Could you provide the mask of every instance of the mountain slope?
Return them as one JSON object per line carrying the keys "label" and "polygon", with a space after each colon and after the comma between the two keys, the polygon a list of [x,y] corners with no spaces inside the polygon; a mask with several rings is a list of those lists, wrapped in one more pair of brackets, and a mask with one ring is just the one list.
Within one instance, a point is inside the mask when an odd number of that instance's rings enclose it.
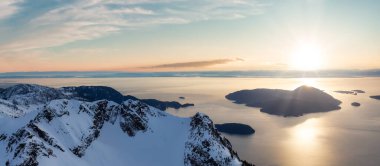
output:
{"label": "mountain slope", "polygon": [[[0,110],[3,114],[0,121],[11,126],[15,126],[19,128],[0,128],[0,163],[7,165],[86,165],[90,166],[103,165],[232,165],[248,165],[248,163],[241,161],[229,142],[217,132],[211,120],[205,115],[199,113],[189,118],[179,118],[148,105],[138,100],[129,100],[119,103],[106,100],[101,100],[90,102],[82,101],[77,98],[71,100],[66,94],[63,99],[56,99],[31,107],[18,106],[5,100],[0,100]],[[31,100],[42,102],[41,98],[31,95]],[[44,96],[42,91],[37,91],[37,96],[41,95],[42,99],[51,99]],[[19,103],[29,102],[26,97],[22,97],[24,102]],[[24,94],[19,92],[15,95]],[[33,111],[29,109],[39,109]]]}

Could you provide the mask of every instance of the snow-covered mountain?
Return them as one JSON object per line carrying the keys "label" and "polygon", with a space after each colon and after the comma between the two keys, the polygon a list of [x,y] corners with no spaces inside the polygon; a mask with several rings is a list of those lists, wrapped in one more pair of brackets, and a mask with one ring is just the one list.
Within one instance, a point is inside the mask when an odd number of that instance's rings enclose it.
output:
{"label": "snow-covered mountain", "polygon": [[146,104],[138,99],[134,100],[130,99],[119,103],[107,100],[84,101],[61,90],[37,85],[16,85],[0,92],[0,141],[0,164],[11,165],[84,165],[92,166],[101,165],[186,165],[250,165],[247,162],[240,160],[236,152],[234,152],[229,141],[218,133],[209,117],[200,113],[188,118],[176,117]]}

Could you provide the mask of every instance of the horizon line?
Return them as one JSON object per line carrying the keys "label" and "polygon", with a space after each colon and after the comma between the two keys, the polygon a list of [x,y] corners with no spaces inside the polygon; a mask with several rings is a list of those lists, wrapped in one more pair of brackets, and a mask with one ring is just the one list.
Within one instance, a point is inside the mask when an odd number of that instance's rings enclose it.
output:
{"label": "horizon line", "polygon": [[247,78],[328,78],[335,77],[333,78],[342,77],[348,78],[357,77],[380,77],[380,69],[360,70],[355,69],[353,70],[327,70],[311,71],[289,70],[244,70],[216,71],[179,71],[157,72],[137,72],[115,71],[50,71],[28,72],[10,72],[0,73],[0,79],[11,79],[34,78],[118,78],[151,77],[206,77]]}

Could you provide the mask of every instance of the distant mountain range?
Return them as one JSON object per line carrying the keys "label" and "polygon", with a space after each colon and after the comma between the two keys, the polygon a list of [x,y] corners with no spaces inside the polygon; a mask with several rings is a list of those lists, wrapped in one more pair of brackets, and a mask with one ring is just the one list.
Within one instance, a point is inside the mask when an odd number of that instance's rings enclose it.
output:
{"label": "distant mountain range", "polygon": [[149,105],[137,98],[121,96],[110,87],[66,87],[57,89],[38,85],[20,84],[0,90],[0,164],[8,166],[18,165],[22,166],[45,165],[74,165],[87,166],[110,165],[163,165],[167,166],[176,165],[251,165],[240,159],[228,140],[219,134],[210,118],[206,115],[199,113],[189,118],[176,117]]}
{"label": "distant mountain range", "polygon": [[16,72],[0,73],[0,78],[105,78],[128,77],[282,77],[286,78],[301,77],[380,77],[380,69],[375,69],[373,70],[332,70],[310,71],[297,71],[275,70],[246,71],[211,71],[189,72],[108,72],[104,71],[82,72]]}

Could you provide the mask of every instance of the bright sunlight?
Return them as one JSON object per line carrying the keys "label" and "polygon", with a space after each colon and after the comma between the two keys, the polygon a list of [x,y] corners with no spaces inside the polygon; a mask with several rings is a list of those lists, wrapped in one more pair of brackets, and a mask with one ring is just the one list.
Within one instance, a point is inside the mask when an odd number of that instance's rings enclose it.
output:
{"label": "bright sunlight", "polygon": [[299,43],[295,48],[292,54],[291,61],[291,67],[296,70],[317,70],[321,68],[322,64],[322,52],[319,46],[313,43]]}
{"label": "bright sunlight", "polygon": [[318,121],[315,119],[310,119],[295,127],[293,131],[294,137],[295,140],[300,144],[306,145],[304,144],[311,145],[315,141],[316,137],[319,133],[319,131],[317,127],[316,126],[318,125]]}

